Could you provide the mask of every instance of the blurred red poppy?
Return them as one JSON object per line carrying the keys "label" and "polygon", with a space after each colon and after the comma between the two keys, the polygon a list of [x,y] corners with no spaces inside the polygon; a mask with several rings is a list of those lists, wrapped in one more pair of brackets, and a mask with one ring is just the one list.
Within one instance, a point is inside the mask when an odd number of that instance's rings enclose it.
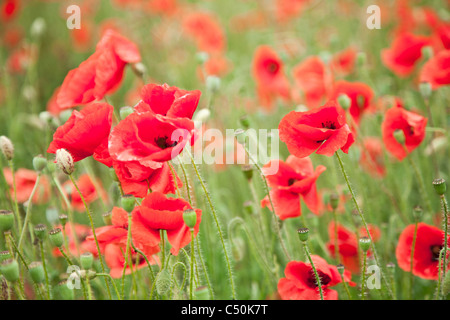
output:
{"label": "blurred red poppy", "polygon": [[[311,159],[308,157],[300,159],[294,156],[290,155],[285,162],[280,160],[273,160],[262,168],[266,176],[269,186],[271,187],[270,194],[273,204],[275,207],[275,212],[281,220],[294,217],[301,216],[300,198],[302,198],[306,205],[313,213],[318,214],[319,204],[319,199],[317,195],[316,181],[320,174],[327,169],[321,165],[314,170]],[[267,174],[267,169],[273,165],[273,162],[278,162],[278,171],[274,174]],[[268,207],[272,210],[268,195],[261,202],[262,207]]]}
{"label": "blurred red poppy", "polygon": [[[425,137],[425,131],[427,123],[427,118],[413,112],[408,111],[401,107],[393,107],[386,112],[384,120],[382,124],[382,137],[387,150],[399,160],[403,160],[407,156],[407,152],[409,153],[419,146]],[[403,131],[405,138],[404,146],[398,142],[394,136],[394,132],[398,130]],[[407,151],[405,149],[406,146]]]}
{"label": "blurred red poppy", "polygon": [[66,149],[72,155],[74,162],[79,161],[96,153],[99,146],[107,140],[110,132],[112,121],[113,107],[106,103],[92,103],[87,106],[81,111],[74,110],[72,114],[65,124],[59,127],[53,135],[53,139],[47,151],[49,153],[55,153],[58,149],[62,148]]}
{"label": "blurred red poppy", "polygon": [[[422,223],[418,224],[414,253],[412,273],[416,276],[424,279],[437,280],[439,275],[438,273],[439,257],[440,252],[443,247],[444,235],[443,231],[436,227]],[[413,224],[406,227],[401,234],[396,249],[396,256],[399,267],[403,270],[409,272],[411,271],[411,255],[412,245],[415,229],[415,225]],[[449,252],[447,251],[447,257]]]}
{"label": "blurred red poppy", "polygon": [[380,139],[376,137],[369,137],[365,138],[364,137],[363,146],[361,149],[360,165],[364,170],[374,176],[379,177],[383,177],[386,173],[386,169],[384,163],[384,152],[382,143]]}
{"label": "blurred red poppy", "polygon": [[9,22],[8,21],[13,19],[17,15],[20,8],[20,1],[18,0],[3,0],[1,6],[1,20],[5,22]]}
{"label": "blurred red poppy", "polygon": [[[15,172],[15,179],[17,194],[17,201],[20,203],[24,203],[28,201],[34,187],[37,178],[37,174],[35,171],[21,168]],[[46,176],[42,175],[38,186],[34,196],[31,202],[38,204],[46,203],[50,197],[50,184]],[[10,188],[10,195],[11,199],[14,199],[14,192],[13,177],[10,168],[4,168],[3,172],[6,182]]]}
{"label": "blurred red poppy", "polygon": [[[82,174],[76,181],[77,185],[81,192],[87,204],[89,204],[100,198],[102,198],[104,202],[107,202],[108,198],[106,191],[103,189],[102,184],[100,179],[97,180],[95,185],[88,174]],[[65,190],[70,190],[69,199],[71,203],[72,208],[80,212],[84,212],[85,208],[81,198],[78,192],[74,186],[71,181],[67,181],[63,186]]]}
{"label": "blurred red poppy", "polygon": [[[74,224],[74,231],[72,231],[70,223],[67,223],[64,228],[64,231],[68,241],[68,249],[67,249],[72,256],[78,256],[85,252],[90,252],[97,258],[98,254],[95,243],[86,239],[91,233],[91,229],[88,225]],[[58,257],[63,257],[62,252],[56,247],[54,247],[52,252],[53,256]],[[63,229],[62,225],[58,225],[57,228]]]}
{"label": "blurred red poppy", "polygon": [[288,114],[280,121],[279,128],[280,139],[285,142],[291,154],[301,158],[308,156],[314,152],[328,156],[332,156],[339,149],[346,153],[354,141],[354,136],[346,122],[344,110],[339,107],[335,101],[330,101],[321,107],[307,112],[297,112],[293,111]]}
{"label": "blurred red poppy", "polygon": [[336,74],[340,76],[345,76],[350,74],[354,71],[357,54],[357,50],[351,47],[343,51],[336,53],[332,58],[330,64],[332,71]]}
{"label": "blurred red poppy", "polygon": [[311,1],[309,0],[276,0],[275,5],[276,3],[276,16],[277,20],[281,22],[285,22],[295,17],[298,17],[301,13],[306,5]]}
{"label": "blurred red poppy", "polygon": [[443,86],[450,84],[450,50],[444,50],[437,53],[437,54],[424,64],[420,74],[420,81],[430,83],[433,89],[437,89]]}
{"label": "blurred red poppy", "polygon": [[183,28],[188,35],[196,40],[199,51],[211,53],[221,53],[225,50],[226,44],[226,40],[224,32],[216,17],[209,13],[205,12],[191,12],[193,13],[187,14],[183,21]]}
{"label": "blurred red poppy", "polygon": [[[315,276],[310,263],[307,263],[299,261],[290,261],[285,268],[285,278],[280,279],[278,283],[278,291],[282,300],[319,300],[320,298],[319,291]],[[338,271],[336,266],[330,265],[322,258],[316,255],[312,255],[311,258],[321,280],[321,284],[324,297],[325,300],[338,300],[338,292],[329,288],[342,282],[342,278]],[[350,285],[356,285],[350,281],[352,275],[347,271],[344,272],[344,281],[349,282]]]}
{"label": "blurred red poppy", "polygon": [[[191,239],[191,235],[190,228],[184,223],[183,216],[183,211],[187,209],[192,209],[188,202],[180,198],[169,198],[159,192],[153,192],[145,197],[141,205],[135,208],[133,212],[133,228],[134,232],[133,237],[137,241],[151,246],[158,245],[160,241],[160,230],[166,230],[168,242],[172,245],[171,253],[177,255],[180,249],[190,243]],[[194,235],[197,235],[201,219],[201,209],[195,209],[197,220],[194,230]]]}

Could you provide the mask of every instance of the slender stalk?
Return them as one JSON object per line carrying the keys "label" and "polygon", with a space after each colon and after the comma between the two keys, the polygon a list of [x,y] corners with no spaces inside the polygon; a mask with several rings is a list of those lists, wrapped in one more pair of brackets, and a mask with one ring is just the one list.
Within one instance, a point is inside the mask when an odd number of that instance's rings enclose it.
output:
{"label": "slender stalk", "polygon": [[194,235],[194,231],[195,230],[191,229],[191,250],[190,269],[190,300],[193,300],[193,292],[194,274]]}
{"label": "slender stalk", "polygon": [[352,299],[348,286],[346,280],[345,282],[343,278],[342,281],[342,282],[345,290],[348,296],[349,300],[353,300]]}
{"label": "slender stalk", "polygon": [[439,300],[441,295],[441,289],[442,277],[441,273],[442,267],[442,258],[443,252],[444,250],[442,249],[439,254],[439,258],[438,273],[438,283],[436,292],[435,297],[436,300]]}
{"label": "slender stalk", "polygon": [[19,285],[17,282],[15,282],[11,285],[13,285],[14,291],[15,291],[17,296],[19,299],[20,300],[25,300],[25,297],[23,295]]}
{"label": "slender stalk", "polygon": [[[132,216],[129,212],[128,217],[128,226],[127,239],[126,250],[124,258],[124,263],[122,275],[122,298],[124,299],[125,276],[127,265],[128,260],[128,256],[130,255],[131,232],[132,226],[131,227],[132,220]],[[131,264],[130,262],[130,268],[132,272],[131,266]]]}
{"label": "slender stalk", "polygon": [[443,261],[442,273],[444,277],[446,274],[447,265],[447,261],[448,233],[448,204],[446,200],[445,195],[441,195],[440,197],[442,206],[443,214],[443,220],[444,234]]}
{"label": "slender stalk", "polygon": [[417,219],[416,219],[412,245],[411,251],[410,264],[410,300],[412,300],[413,296],[413,287],[414,277],[413,273],[414,257],[415,247],[417,236],[418,223]]}
{"label": "slender stalk", "polygon": [[[96,245],[99,260],[100,260],[102,271],[102,273],[105,273],[105,269],[99,245],[96,234],[95,229],[94,223],[88,206],[83,196],[72,175],[71,173],[69,176],[72,182],[80,196],[81,199],[85,207],[85,209],[89,219],[91,228]],[[112,298],[108,281],[105,278],[105,282],[107,289],[108,294],[110,299]]]}
{"label": "slender stalk", "polygon": [[324,300],[323,291],[321,283],[321,280],[310,254],[307,244],[306,240],[305,242],[302,242],[304,249],[306,257],[307,256],[314,273],[316,281],[316,283],[319,289],[320,300]]}
{"label": "slender stalk", "polygon": [[361,299],[364,300],[365,300],[365,294],[366,278],[367,260],[367,252],[363,252],[363,260],[362,275],[361,292]]}
{"label": "slender stalk", "polygon": [[164,230],[160,230],[161,248],[162,257],[161,262],[161,270],[164,269],[165,263],[165,235]]}
{"label": "slender stalk", "polygon": [[11,171],[13,182],[14,202],[16,218],[18,223],[18,229],[21,230],[22,228],[22,219],[21,217],[17,199],[17,189],[15,176],[14,165],[12,160],[9,160],[8,163],[9,166]]}
{"label": "slender stalk", "polygon": [[360,217],[367,234],[367,236],[370,240],[372,252],[376,263],[380,270],[383,280],[384,281],[389,294],[393,298],[394,298],[390,287],[381,268],[378,257],[372,237],[362,211],[359,206],[358,202],[356,201],[356,197],[353,189],[350,183],[348,176],[346,172],[341,158],[338,150],[335,154],[337,159],[348,188],[351,194],[353,202]]}
{"label": "slender stalk", "polygon": [[336,209],[332,209],[333,216],[334,222],[334,250],[335,258],[338,264],[340,263],[339,249],[338,246],[338,223],[337,218]]}
{"label": "slender stalk", "polygon": [[111,282],[113,285],[114,290],[118,299],[121,300],[121,296],[116,285],[114,280],[110,274],[104,273],[97,273],[96,276],[98,276],[109,277]]}
{"label": "slender stalk", "polygon": [[47,296],[50,301],[51,299],[51,293],[49,284],[49,280],[48,273],[45,260],[44,249],[42,241],[39,240],[39,244],[41,256],[41,259],[45,275],[46,286]]}

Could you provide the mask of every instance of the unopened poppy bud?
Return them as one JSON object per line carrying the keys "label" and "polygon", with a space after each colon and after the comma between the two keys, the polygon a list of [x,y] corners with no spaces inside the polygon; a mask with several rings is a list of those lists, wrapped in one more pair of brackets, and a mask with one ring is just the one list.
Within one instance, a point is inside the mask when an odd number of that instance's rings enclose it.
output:
{"label": "unopened poppy bud", "polygon": [[139,77],[141,78],[146,74],[147,70],[146,66],[143,63],[139,62],[131,65],[132,67],[133,72]]}
{"label": "unopened poppy bud", "polygon": [[13,282],[17,281],[19,278],[19,267],[18,262],[14,259],[9,259],[2,261],[2,262],[0,266],[0,270],[3,275],[8,281]]}
{"label": "unopened poppy bud", "polygon": [[48,161],[47,164],[47,169],[50,173],[54,173],[56,170],[57,166],[54,161]]}
{"label": "unopened poppy bud", "polygon": [[72,114],[73,110],[69,109],[62,111],[59,115],[60,122],[63,123],[67,122],[67,121],[70,117]]}
{"label": "unopened poppy bud", "polygon": [[10,139],[5,136],[0,136],[0,148],[3,154],[8,161],[12,160],[14,156],[14,147]]}
{"label": "unopened poppy bud", "polygon": [[115,182],[119,182],[119,179],[116,173],[114,168],[112,166],[110,169],[109,167],[109,172],[110,176]]}
{"label": "unopened poppy bud", "polygon": [[405,142],[405,135],[403,131],[398,129],[394,131],[393,135],[396,141],[401,144],[403,145]]}
{"label": "unopened poppy bud", "polygon": [[425,60],[427,60],[433,57],[434,53],[433,48],[430,46],[424,46],[421,51],[421,53],[423,56]]}
{"label": "unopened poppy bud", "polygon": [[3,232],[11,230],[14,224],[14,215],[12,211],[6,210],[0,210],[0,230]]}
{"label": "unopened poppy bud", "polygon": [[420,221],[422,217],[423,213],[423,210],[421,206],[415,206],[413,209],[413,214],[414,218],[416,221]]}
{"label": "unopened poppy bud", "polygon": [[341,94],[340,96],[339,94],[338,101],[339,105],[345,110],[348,110],[350,108],[351,104],[351,99],[345,94]]}
{"label": "unopened poppy bud", "polygon": [[345,270],[345,269],[344,265],[340,264],[338,266],[337,264],[337,269],[341,276],[342,277],[343,277]]}
{"label": "unopened poppy bud", "polygon": [[73,158],[69,152],[67,150],[63,149],[58,149],[56,152],[56,163],[61,170],[68,175],[72,174],[74,170],[74,163]]}
{"label": "unopened poppy bud", "polygon": [[307,228],[301,228],[297,230],[298,234],[298,236],[301,242],[307,242],[309,237],[309,229]]}
{"label": "unopened poppy bud", "polygon": [[330,195],[329,200],[330,205],[333,210],[336,210],[338,208],[339,202],[339,195],[338,195],[334,193]]}
{"label": "unopened poppy bud", "polygon": [[243,205],[245,210],[249,215],[250,213],[250,215],[255,213],[254,206],[252,201],[245,201]]}
{"label": "unopened poppy bud", "polygon": [[74,298],[74,291],[76,290],[70,289],[68,285],[67,280],[65,280],[58,283],[57,290],[61,299],[64,300],[73,300]]}
{"label": "unopened poppy bud", "polygon": [[134,112],[134,110],[133,108],[129,106],[125,106],[125,107],[120,108],[120,117],[122,120],[124,119]]}
{"label": "unopened poppy bud", "polygon": [[68,221],[68,216],[64,214],[61,214],[59,217],[60,222],[63,227],[64,229],[64,227]]}
{"label": "unopened poppy bud", "polygon": [[33,22],[30,29],[30,32],[33,37],[39,38],[45,32],[46,28],[46,23],[43,17],[37,17]]}
{"label": "unopened poppy bud", "polygon": [[246,140],[247,136],[246,132],[242,129],[237,129],[235,132],[235,136],[239,144],[244,145]]}
{"label": "unopened poppy bud", "polygon": [[36,236],[40,241],[44,241],[46,237],[47,233],[47,229],[46,225],[43,224],[39,224],[34,227],[34,231]]}
{"label": "unopened poppy bud", "polygon": [[168,269],[164,269],[158,273],[156,280],[156,288],[159,295],[163,295],[170,289],[171,283],[171,275]]}
{"label": "unopened poppy bud", "polygon": [[209,58],[209,54],[206,52],[197,52],[195,57],[196,57],[197,62],[200,64],[204,64]]}
{"label": "unopened poppy bud", "polygon": [[367,252],[370,248],[371,242],[370,238],[366,237],[361,237],[359,241],[361,249],[365,252]]}
{"label": "unopened poppy bud", "polygon": [[248,129],[250,128],[251,124],[248,116],[244,115],[245,116],[240,117],[239,121],[243,128]]}
{"label": "unopened poppy bud", "polygon": [[102,215],[103,220],[105,224],[106,225],[111,225],[112,223],[112,212],[107,212],[103,214]]}
{"label": "unopened poppy bud", "polygon": [[206,87],[209,92],[213,93],[217,92],[220,88],[221,84],[221,80],[219,77],[215,76],[207,76],[206,81]]}
{"label": "unopened poppy bud", "polygon": [[86,252],[80,255],[80,260],[81,266],[84,270],[88,270],[91,269],[93,264],[94,260],[93,254],[90,252]]}
{"label": "unopened poppy bud", "polygon": [[447,272],[444,278],[443,283],[442,291],[444,295],[444,299],[450,292],[450,271],[448,272]]}
{"label": "unopened poppy bud", "polygon": [[56,228],[49,231],[49,238],[51,242],[53,245],[54,246],[59,248],[62,247],[64,240],[62,232],[60,228]]}
{"label": "unopened poppy bud", "polygon": [[44,170],[45,169],[47,165],[47,161],[42,155],[38,155],[33,158],[33,167],[36,172],[40,172]]}
{"label": "unopened poppy bud", "polygon": [[367,59],[367,56],[365,52],[358,52],[356,57],[356,61],[358,68],[359,68],[363,67],[366,63]]}
{"label": "unopened poppy bud", "polygon": [[202,124],[208,120],[211,114],[211,112],[210,110],[206,108],[201,108],[203,109],[198,110],[193,118],[195,125],[196,128],[200,128]]}
{"label": "unopened poppy bud", "polygon": [[42,283],[45,279],[45,274],[42,263],[37,261],[36,261],[29,264],[29,272],[32,280],[36,283]]}
{"label": "unopened poppy bud", "polygon": [[0,262],[7,260],[12,258],[12,256],[10,252],[6,250],[5,251],[1,251],[0,254]]}
{"label": "unopened poppy bud", "polygon": [[195,300],[210,300],[210,294],[208,289],[206,286],[202,286],[195,289],[194,294]]}
{"label": "unopened poppy bud", "polygon": [[432,87],[430,83],[428,82],[421,82],[419,85],[419,90],[421,94],[424,99],[429,99],[431,95],[432,91]]}
{"label": "unopened poppy bud", "polygon": [[187,209],[183,211],[183,219],[186,225],[191,229],[193,229],[195,226],[197,222],[197,217],[196,213],[194,209]]}
{"label": "unopened poppy bud", "polygon": [[436,179],[434,180],[433,181],[433,186],[437,194],[441,196],[445,194],[446,190],[446,183],[444,179]]}
{"label": "unopened poppy bud", "polygon": [[135,206],[135,198],[133,195],[129,194],[122,196],[121,201],[122,208],[129,213],[131,213],[133,210]]}
{"label": "unopened poppy bud", "polygon": [[253,174],[253,166],[251,165],[243,165],[242,168],[242,170],[244,174],[248,181],[249,179],[249,182],[252,178]]}

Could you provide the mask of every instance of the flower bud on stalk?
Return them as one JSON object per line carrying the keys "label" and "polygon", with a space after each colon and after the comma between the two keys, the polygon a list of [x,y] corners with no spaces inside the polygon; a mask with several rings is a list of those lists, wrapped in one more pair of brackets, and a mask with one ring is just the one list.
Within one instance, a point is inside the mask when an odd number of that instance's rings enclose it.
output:
{"label": "flower bud on stalk", "polygon": [[197,222],[197,216],[195,210],[191,209],[187,209],[183,211],[183,219],[186,225],[191,229],[193,229],[195,226]]}
{"label": "flower bud on stalk", "polygon": [[14,224],[14,215],[12,211],[6,210],[0,210],[0,230],[2,233],[7,231],[11,230]]}
{"label": "flower bud on stalk", "polygon": [[296,232],[298,232],[298,236],[301,242],[307,242],[309,237],[309,229],[307,228],[301,228]]}
{"label": "flower bud on stalk", "polygon": [[338,208],[339,202],[339,195],[332,193],[334,194],[331,194],[329,199],[330,205],[333,210],[336,210]]}
{"label": "flower bud on stalk", "polygon": [[249,179],[249,182],[252,178],[253,174],[253,166],[251,165],[243,165],[242,168],[242,170],[244,174],[248,181]]}
{"label": "flower bud on stalk", "polygon": [[5,136],[0,136],[0,148],[3,154],[8,161],[12,160],[14,157],[14,147],[10,139]]}
{"label": "flower bud on stalk", "polygon": [[39,173],[40,172],[44,170],[47,166],[47,161],[42,155],[38,155],[33,158],[33,167],[35,171]]}
{"label": "flower bud on stalk", "polygon": [[94,258],[91,252],[86,252],[82,254],[81,253],[80,260],[81,266],[84,270],[88,270],[92,268],[94,260]]}
{"label": "flower bud on stalk", "polygon": [[7,280],[11,282],[16,282],[19,278],[19,266],[17,260],[11,258],[3,261],[0,266],[0,270],[3,275],[6,279]]}
{"label": "flower bud on stalk", "polygon": [[121,202],[122,208],[130,214],[133,210],[135,206],[135,199],[133,195],[128,194],[123,196],[122,195]]}
{"label": "flower bud on stalk", "polygon": [[42,224],[39,224],[34,227],[34,231],[36,236],[40,241],[44,241],[46,237],[47,233],[47,229],[46,225]]}
{"label": "flower bud on stalk", "polygon": [[158,274],[156,280],[156,287],[158,294],[162,296],[163,295],[170,289],[171,281],[171,275],[168,269],[162,269]]}
{"label": "flower bud on stalk", "polygon": [[444,195],[446,191],[446,181],[443,179],[436,179],[434,180],[433,181],[433,186],[437,194],[440,196]]}
{"label": "flower bud on stalk", "polygon": [[351,104],[351,99],[345,94],[341,94],[340,96],[339,94],[338,101],[339,105],[345,110],[348,110],[350,108]]}
{"label": "flower bud on stalk", "polygon": [[38,283],[43,283],[45,279],[45,272],[42,263],[37,261],[35,262],[30,263],[29,267],[29,271],[31,278],[35,283],[40,284]]}
{"label": "flower bud on stalk", "polygon": [[67,150],[63,149],[58,149],[56,152],[56,163],[61,170],[68,175],[72,174],[74,170],[74,165],[73,158]]}
{"label": "flower bud on stalk", "polygon": [[49,238],[52,244],[56,247],[61,248],[63,244],[64,241],[62,232],[60,228],[54,228],[56,229],[52,229],[49,233]]}

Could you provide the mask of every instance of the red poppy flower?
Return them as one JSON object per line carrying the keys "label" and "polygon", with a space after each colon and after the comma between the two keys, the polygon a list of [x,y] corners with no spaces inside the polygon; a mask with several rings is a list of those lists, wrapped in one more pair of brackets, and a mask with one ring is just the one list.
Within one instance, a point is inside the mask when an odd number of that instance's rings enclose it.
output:
{"label": "red poppy flower", "polygon": [[330,101],[320,108],[305,112],[297,112],[293,111],[286,115],[280,122],[279,127],[280,139],[285,142],[291,154],[301,158],[308,156],[314,152],[328,156],[332,156],[339,149],[346,153],[354,141],[354,136],[346,122],[344,110],[339,107],[334,101]]}
{"label": "red poppy flower", "polygon": [[386,175],[386,169],[384,163],[384,153],[383,146],[381,140],[375,137],[369,137],[364,139],[363,144],[363,148],[361,148],[361,156],[359,161],[362,168],[369,173],[375,176],[382,177]]}
{"label": "red poppy flower", "polygon": [[[17,201],[20,203],[24,203],[28,201],[34,187],[37,178],[37,174],[35,171],[21,168],[15,172],[15,178],[17,194]],[[41,175],[39,184],[32,200],[33,203],[40,204],[45,203],[49,200],[50,196],[50,184],[46,176]],[[14,194],[13,177],[10,168],[4,168],[3,172],[6,182],[10,188],[10,195],[11,199],[14,199]]]}
{"label": "red poppy flower", "polygon": [[[82,174],[76,182],[87,204],[89,204],[93,202],[101,197],[106,202],[108,198],[106,193],[102,186],[101,180],[97,179],[95,186],[88,174]],[[71,181],[67,181],[63,186],[65,190],[70,190],[69,199],[73,208],[77,211],[82,212],[86,210],[80,196],[75,187]],[[96,185],[100,189],[98,190],[96,189]]]}
{"label": "red poppy flower", "polygon": [[147,8],[151,13],[156,14],[161,14],[169,16],[173,15],[177,10],[178,8],[177,0],[152,0],[147,3]]}
{"label": "red poppy flower", "polygon": [[187,118],[191,119],[197,107],[201,93],[198,89],[193,91],[182,90],[176,87],[170,87],[166,84],[161,85],[153,84],[148,84],[142,88],[141,93],[142,101],[135,106],[135,111],[141,113],[150,111],[171,118]]}
{"label": "red poppy flower", "polygon": [[272,105],[276,97],[281,97],[286,100],[290,100],[289,83],[283,71],[283,63],[275,51],[268,46],[263,45],[257,48],[254,55],[252,71],[257,87],[257,91],[260,102],[264,107],[270,108]]}
{"label": "red poppy flower", "polygon": [[332,71],[341,76],[345,76],[350,74],[354,71],[357,54],[357,51],[353,48],[349,48],[345,50],[340,52],[339,52],[332,57],[330,64]]}
{"label": "red poppy flower", "polygon": [[[444,235],[443,231],[436,227],[423,223],[419,223],[418,225],[414,252],[412,273],[417,276],[424,279],[437,280],[438,278],[439,253],[443,246],[444,239]],[[415,224],[406,227],[401,234],[396,249],[396,255],[398,264],[401,269],[408,272],[411,272],[411,255],[412,245],[415,229]]]}
{"label": "red poppy flower", "polygon": [[424,65],[421,71],[420,76],[420,82],[429,82],[433,89],[437,89],[442,86],[449,85],[450,83],[450,50],[445,50],[438,53],[428,61]]}
{"label": "red poppy flower", "polygon": [[[166,230],[168,241],[172,246],[171,253],[177,255],[180,249],[190,243],[191,239],[191,235],[189,227],[184,223],[183,216],[183,211],[187,209],[192,209],[188,202],[183,199],[168,198],[163,194],[159,192],[153,192],[146,196],[142,202],[141,206],[135,208],[133,212],[133,226],[136,228],[133,237],[138,241],[151,246],[160,244],[160,230]],[[195,209],[197,217],[197,222],[194,228],[194,235],[197,235],[201,218],[201,209]]]}
{"label": "red poppy flower", "polygon": [[31,64],[34,58],[35,51],[33,46],[23,46],[25,47],[20,47],[16,49],[11,53],[6,62],[7,67],[9,72],[20,74],[25,72]]}
{"label": "red poppy flower", "polygon": [[[91,228],[85,225],[78,224],[74,224],[74,233],[71,228],[71,224],[67,223],[64,228],[65,234],[67,238],[69,247],[68,250],[70,254],[74,256],[78,256],[85,252],[90,252],[97,258],[98,254],[95,243],[85,239],[91,234]],[[63,257],[63,256],[59,249],[55,247],[52,252],[53,256],[58,257]],[[63,229],[62,225],[58,225],[57,228]]]}
{"label": "red poppy flower", "polygon": [[113,107],[106,103],[92,103],[79,112],[75,110],[65,124],[59,127],[53,135],[53,139],[47,151],[49,153],[56,153],[56,150],[63,148],[70,152],[75,162],[79,161],[96,153],[96,149],[107,140],[111,129],[112,119]]}
{"label": "red poppy flower", "polygon": [[[337,226],[337,240],[339,260],[345,267],[345,268],[353,273],[360,273],[360,266],[359,264],[360,260],[358,256],[358,240],[355,232],[352,232],[343,226],[339,224]],[[332,257],[335,258],[335,226],[334,222],[330,222],[328,229],[329,241],[326,245],[329,252]],[[380,237],[380,230],[374,226],[368,225],[369,231],[374,242],[376,242]],[[367,236],[367,231],[363,227],[358,230],[359,237],[363,237]],[[368,256],[372,255],[369,249]]]}
{"label": "red poppy flower", "polygon": [[203,81],[205,80],[205,76],[212,75],[216,76],[221,77],[225,75],[229,72],[232,67],[232,65],[228,59],[222,55],[211,55],[208,59],[204,64],[203,69],[200,65],[197,70],[198,77]]}
{"label": "red poppy flower", "polygon": [[51,97],[48,101],[47,104],[46,110],[51,114],[54,116],[57,116],[64,110],[60,108],[56,101],[56,98],[60,88],[59,86],[58,88],[56,88]]}
{"label": "red poppy flower", "polygon": [[291,19],[300,15],[304,8],[310,1],[311,0],[276,0],[276,16],[278,20],[278,21],[283,22],[287,21]]}
{"label": "red poppy flower", "polygon": [[[299,261],[290,261],[285,268],[285,278],[280,279],[278,283],[278,289],[281,299],[286,300],[319,300],[320,298],[319,291],[315,276],[310,263],[307,263]],[[338,300],[338,292],[329,288],[342,282],[342,278],[338,271],[336,266],[329,265],[324,259],[316,255],[312,255],[311,258],[321,280],[321,284],[324,297],[325,300]],[[344,274],[344,281],[349,282],[351,275],[347,270]]]}
{"label": "red poppy flower", "polygon": [[300,88],[304,94],[306,103],[309,108],[312,108],[320,106],[327,94],[332,82],[332,77],[326,66],[319,57],[313,56],[305,60],[293,68],[293,75],[296,87]]}
{"label": "red poppy flower", "polygon": [[413,72],[415,64],[422,56],[422,48],[430,43],[429,38],[422,36],[417,36],[413,34],[405,32],[396,36],[390,48],[382,50],[381,54],[382,62],[392,71],[399,76],[406,76]]}
{"label": "red poppy flower", "polygon": [[[278,162],[278,170],[276,174],[266,175],[269,186],[272,187],[270,194],[273,204],[275,207],[275,212],[281,220],[302,215],[301,214],[300,198],[302,198],[306,205],[313,213],[318,214],[319,204],[319,199],[317,195],[317,191],[315,182],[322,172],[327,169],[323,166],[319,166],[314,170],[310,157],[300,159],[294,156],[290,155],[285,162],[278,160],[273,160],[262,168],[264,172],[273,165],[273,162]],[[261,202],[262,207],[270,207],[270,202],[267,195]]]}
{"label": "red poppy flower", "polygon": [[116,89],[122,80],[124,69],[127,63],[138,63],[141,59],[138,49],[135,44],[111,29],[108,29],[104,34],[101,40],[97,45],[95,53],[91,55],[88,59],[80,64],[78,68],[74,69],[69,72],[64,80],[57,98],[57,103],[63,108],[68,108],[102,99],[104,95],[111,92]]}
{"label": "red poppy flower", "polygon": [[113,161],[135,161],[144,166],[154,169],[161,168],[162,162],[170,160],[177,156],[191,139],[194,131],[194,123],[190,120],[186,118],[168,118],[152,112],[147,112],[143,113],[135,112],[130,115],[123,120],[113,129],[109,138],[109,152]]}
{"label": "red poppy flower", "polygon": [[425,136],[425,131],[427,122],[427,118],[415,113],[406,110],[400,107],[393,107],[386,112],[384,120],[382,124],[382,133],[383,141],[388,151],[392,154],[399,160],[403,160],[407,154],[404,148],[404,146],[397,141],[394,136],[394,132],[397,130],[402,130],[405,137],[405,145],[408,152],[409,153],[419,146]]}
{"label": "red poppy flower", "polygon": [[341,95],[344,94],[350,98],[351,102],[349,112],[353,118],[356,123],[359,124],[360,118],[363,112],[369,108],[370,108],[374,94],[371,88],[367,85],[363,83],[359,82],[350,82],[342,80],[335,83],[331,94],[330,99],[335,100]]}
{"label": "red poppy flower", "polygon": [[19,0],[4,0],[6,1],[2,1],[1,10],[1,20],[5,22],[6,22],[12,19],[16,16],[18,12],[20,7],[20,3]]}
{"label": "red poppy flower", "polygon": [[226,44],[226,39],[223,30],[216,17],[209,13],[203,12],[193,12],[186,16],[183,22],[183,27],[186,33],[193,38],[194,38],[200,51],[211,53],[221,53],[225,50]]}

